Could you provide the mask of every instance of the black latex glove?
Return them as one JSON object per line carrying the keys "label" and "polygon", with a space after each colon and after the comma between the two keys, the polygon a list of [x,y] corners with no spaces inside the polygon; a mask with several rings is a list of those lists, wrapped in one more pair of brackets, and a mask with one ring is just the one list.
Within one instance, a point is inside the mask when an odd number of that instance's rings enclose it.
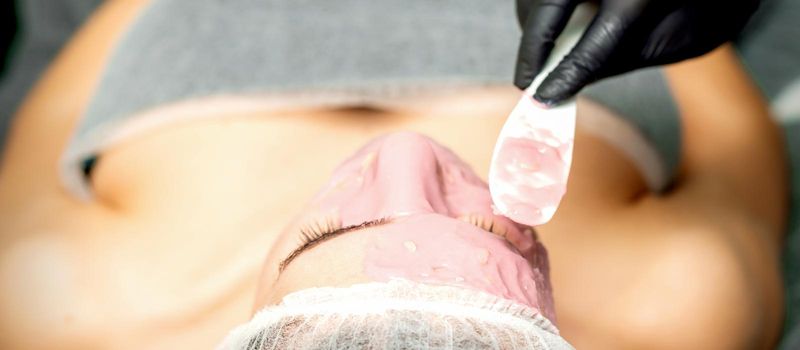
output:
{"label": "black latex glove", "polygon": [[[573,96],[586,85],[597,80],[648,66],[672,63],[704,54],[732,39],[739,33],[759,4],[760,0],[599,0],[599,11],[576,46],[540,85],[534,96],[536,100],[551,105]],[[521,89],[527,88],[542,68],[553,47],[554,41],[560,34],[577,5],[586,0],[517,0],[517,13],[523,32],[519,51],[514,84]]]}

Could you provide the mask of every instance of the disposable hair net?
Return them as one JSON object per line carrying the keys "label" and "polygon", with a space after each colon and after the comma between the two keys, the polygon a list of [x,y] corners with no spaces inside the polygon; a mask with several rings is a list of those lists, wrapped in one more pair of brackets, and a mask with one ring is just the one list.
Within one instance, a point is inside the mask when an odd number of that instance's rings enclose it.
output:
{"label": "disposable hair net", "polygon": [[302,290],[286,296],[280,305],[264,308],[254,316],[251,321],[234,329],[219,346],[219,350],[306,349],[534,349],[573,349],[558,333],[556,327],[535,309],[485,293],[460,287],[427,285],[403,280],[394,280],[389,282],[360,284],[345,288],[318,288]]}

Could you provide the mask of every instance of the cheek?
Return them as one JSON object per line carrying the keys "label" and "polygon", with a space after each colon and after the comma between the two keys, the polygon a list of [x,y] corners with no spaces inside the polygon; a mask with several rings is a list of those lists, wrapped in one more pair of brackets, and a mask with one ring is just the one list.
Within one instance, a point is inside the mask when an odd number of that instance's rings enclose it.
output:
{"label": "cheek", "polygon": [[451,210],[451,214],[457,216],[471,214],[475,214],[492,215],[492,202],[488,186],[469,169],[456,165],[450,165],[448,166],[443,166],[443,181],[445,198],[448,206]]}
{"label": "cheek", "polygon": [[486,217],[490,217],[493,216],[492,209],[492,204],[490,195],[488,191],[480,188],[462,188],[460,189],[448,191],[446,199],[448,206],[451,210],[454,216],[460,216],[473,214],[479,214]]}
{"label": "cheek", "polygon": [[311,205],[317,217],[325,217],[337,221],[337,223],[343,226],[356,225],[368,220],[376,219],[378,205],[377,204],[382,197],[369,186],[373,179],[356,174],[350,177],[345,179],[340,183],[333,187],[329,188],[312,201]]}
{"label": "cheek", "polygon": [[338,206],[343,202],[358,194],[364,186],[372,180],[377,154],[375,151],[371,151],[350,160],[333,174],[327,185],[321,190],[317,194],[311,201],[312,205],[323,209]]}

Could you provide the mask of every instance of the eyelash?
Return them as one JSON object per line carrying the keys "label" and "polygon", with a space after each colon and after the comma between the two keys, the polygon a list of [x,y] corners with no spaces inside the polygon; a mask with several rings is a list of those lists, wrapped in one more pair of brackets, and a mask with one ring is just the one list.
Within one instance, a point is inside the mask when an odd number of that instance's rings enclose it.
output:
{"label": "eyelash", "polygon": [[482,215],[468,215],[463,218],[463,220],[471,224],[488,232],[496,234],[505,237],[508,232],[508,227],[504,224],[497,221],[491,217],[486,217]]}
{"label": "eyelash", "polygon": [[302,247],[322,238],[322,237],[330,234],[341,228],[340,224],[329,218],[327,218],[323,221],[314,221],[301,226],[299,230],[300,234],[300,247]]}
{"label": "eyelash", "polygon": [[[342,229],[339,225],[331,219],[327,219],[323,222],[317,221],[307,224],[300,228],[301,243],[300,244],[301,247],[313,243],[334,232],[341,230],[342,233],[355,229],[385,223],[389,218],[382,218],[357,225],[353,225]],[[469,223],[477,227],[485,230],[489,232],[503,236],[507,234],[508,228],[504,225],[497,223],[495,219],[490,217],[488,218],[481,215],[467,215],[464,220]]]}
{"label": "eyelash", "polygon": [[[300,241],[297,248],[286,258],[279,265],[279,271],[283,271],[286,265],[300,252],[308,249],[325,240],[353,230],[384,224],[389,222],[391,218],[386,217],[366,222],[360,224],[343,227],[337,222],[330,218],[327,218],[323,221],[314,221],[300,227]],[[505,237],[508,231],[508,227],[504,224],[499,223],[493,218],[488,218],[482,215],[467,215],[461,219],[485,231]]]}
{"label": "eyelash", "polygon": [[358,229],[384,224],[388,222],[391,218],[386,217],[369,221],[356,225],[352,225],[345,227],[341,227],[340,225],[329,219],[324,222],[315,222],[311,224],[308,224],[300,228],[301,242],[301,247],[312,244],[323,239],[327,238],[333,234],[337,235]]}
{"label": "eyelash", "polygon": [[297,248],[279,264],[279,271],[283,271],[287,264],[297,256],[301,252],[308,249],[325,240],[353,230],[384,224],[390,221],[390,218],[385,217],[379,219],[365,222],[361,224],[342,227],[336,222],[331,219],[327,219],[324,221],[316,221],[305,225],[300,228],[300,242]]}

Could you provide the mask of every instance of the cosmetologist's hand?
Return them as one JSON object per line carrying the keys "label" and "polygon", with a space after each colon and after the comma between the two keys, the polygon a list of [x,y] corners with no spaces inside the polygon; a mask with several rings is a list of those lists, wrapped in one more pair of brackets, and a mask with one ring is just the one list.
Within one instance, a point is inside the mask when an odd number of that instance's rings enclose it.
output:
{"label": "cosmetologist's hand", "polygon": [[[550,105],[555,104],[573,96],[586,85],[597,80],[648,66],[672,63],[704,54],[735,37],[758,7],[760,0],[599,0],[599,11],[576,46],[547,77],[538,88],[534,96],[537,101]],[[586,0],[517,0],[517,14],[523,33],[518,55],[514,84],[521,89],[526,89],[542,68],[552,50],[555,39],[559,36],[576,7]]]}

